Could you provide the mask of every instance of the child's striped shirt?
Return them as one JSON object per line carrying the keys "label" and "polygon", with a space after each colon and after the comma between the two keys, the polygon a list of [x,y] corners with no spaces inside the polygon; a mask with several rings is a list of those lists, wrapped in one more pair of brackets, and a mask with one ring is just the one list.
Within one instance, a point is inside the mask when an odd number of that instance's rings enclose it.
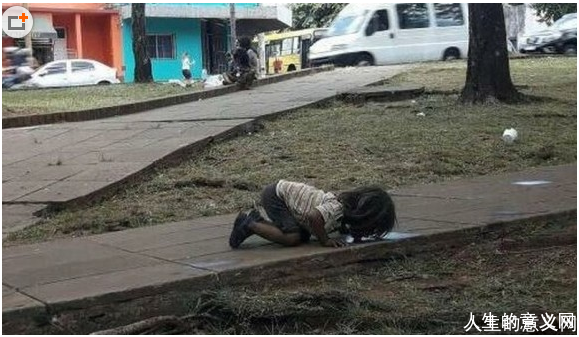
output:
{"label": "child's striped shirt", "polygon": [[329,233],[339,229],[340,225],[340,221],[343,215],[343,208],[341,204],[333,193],[323,191],[314,187],[301,183],[280,180],[276,187],[276,193],[286,204],[289,209],[301,226],[312,232],[312,230],[307,220],[307,215],[311,210],[316,209],[321,213],[325,223],[324,228]]}

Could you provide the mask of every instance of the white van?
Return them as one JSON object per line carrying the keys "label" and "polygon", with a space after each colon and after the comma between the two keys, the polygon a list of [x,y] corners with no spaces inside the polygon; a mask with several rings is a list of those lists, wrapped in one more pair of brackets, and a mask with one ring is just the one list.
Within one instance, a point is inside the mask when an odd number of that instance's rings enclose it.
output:
{"label": "white van", "polygon": [[349,4],[340,12],[329,28],[326,38],[320,40],[311,46],[309,57],[312,65],[318,65],[332,63],[339,66],[358,65],[379,65],[434,60],[446,60],[466,57],[468,50],[468,20],[467,3],[422,3],[412,4],[408,3],[394,4],[384,4]]}

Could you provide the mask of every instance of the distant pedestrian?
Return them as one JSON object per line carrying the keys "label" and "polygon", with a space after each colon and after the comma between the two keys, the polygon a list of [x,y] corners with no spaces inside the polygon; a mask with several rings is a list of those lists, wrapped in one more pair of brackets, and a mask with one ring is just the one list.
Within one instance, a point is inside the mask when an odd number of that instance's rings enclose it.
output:
{"label": "distant pedestrian", "polygon": [[[361,242],[363,237],[371,237],[380,238],[391,231],[396,221],[395,206],[389,194],[379,187],[361,187],[335,195],[302,183],[281,180],[276,183],[269,185],[262,191],[260,208],[264,210],[263,214],[255,208],[245,212],[241,212],[235,220],[229,243],[232,248],[238,248],[243,241],[254,234],[273,242],[288,246],[294,246],[308,242],[312,234],[316,236],[322,246],[331,247],[340,247],[346,244],[342,240],[329,238],[328,233],[338,231],[343,234],[349,234],[354,238],[354,242]],[[265,219],[265,213],[269,219]]]}
{"label": "distant pedestrian", "polygon": [[259,69],[259,59],[257,53],[253,48],[251,44],[251,39],[248,37],[243,37],[239,39],[239,46],[246,51],[248,58],[248,63],[250,70],[255,73],[256,75]]}
{"label": "distant pedestrian", "polygon": [[188,53],[186,51],[182,56],[182,73],[185,79],[186,84],[190,84],[192,76],[191,72],[191,68],[194,64],[194,61],[191,60]]}
{"label": "distant pedestrian", "polygon": [[247,37],[241,37],[238,41],[238,45],[232,55],[233,58],[234,72],[227,74],[224,76],[226,84],[237,83],[241,89],[249,89],[257,77],[257,73],[259,65],[257,54],[251,47],[251,39]]}

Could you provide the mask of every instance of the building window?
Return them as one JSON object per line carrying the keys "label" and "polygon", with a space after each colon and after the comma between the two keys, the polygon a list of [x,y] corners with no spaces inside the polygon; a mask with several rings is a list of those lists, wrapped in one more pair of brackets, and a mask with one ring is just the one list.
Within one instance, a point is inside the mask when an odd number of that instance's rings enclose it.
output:
{"label": "building window", "polygon": [[436,25],[439,27],[443,27],[460,26],[464,25],[463,13],[460,3],[435,3],[434,8],[436,20]]}
{"label": "building window", "polygon": [[427,6],[425,3],[418,3],[414,4],[397,4],[396,6],[398,15],[399,25],[400,29],[408,29],[425,28],[429,27],[429,18]]}
{"label": "building window", "polygon": [[174,35],[147,35],[147,44],[149,57],[155,59],[175,59]]}
{"label": "building window", "polygon": [[55,27],[55,30],[57,34],[57,39],[65,39],[66,37],[66,32],[65,28]]}

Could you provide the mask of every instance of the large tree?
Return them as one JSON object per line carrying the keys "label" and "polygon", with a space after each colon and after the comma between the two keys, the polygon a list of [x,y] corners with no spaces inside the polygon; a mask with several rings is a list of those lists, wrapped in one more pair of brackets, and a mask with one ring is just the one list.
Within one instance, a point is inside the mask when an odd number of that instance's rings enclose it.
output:
{"label": "large tree", "polygon": [[145,3],[133,3],[131,6],[132,28],[132,36],[133,38],[132,45],[135,63],[134,76],[134,81],[137,83],[145,83],[153,81],[151,61],[148,53],[146,33]]}
{"label": "large tree", "polygon": [[536,3],[531,5],[533,9],[537,10],[537,13],[541,18],[543,22],[550,24],[560,18],[564,15],[570,13],[577,13],[577,3]]}
{"label": "large tree", "polygon": [[474,4],[469,5],[469,41],[468,62],[466,82],[461,95],[462,101],[466,103],[483,103],[494,99],[505,102],[517,101],[520,97],[511,80],[507,47],[506,31],[502,4]]}
{"label": "large tree", "polygon": [[328,26],[330,23],[336,16],[347,4],[345,3],[295,3],[290,5],[293,17],[293,29],[322,28]]}

